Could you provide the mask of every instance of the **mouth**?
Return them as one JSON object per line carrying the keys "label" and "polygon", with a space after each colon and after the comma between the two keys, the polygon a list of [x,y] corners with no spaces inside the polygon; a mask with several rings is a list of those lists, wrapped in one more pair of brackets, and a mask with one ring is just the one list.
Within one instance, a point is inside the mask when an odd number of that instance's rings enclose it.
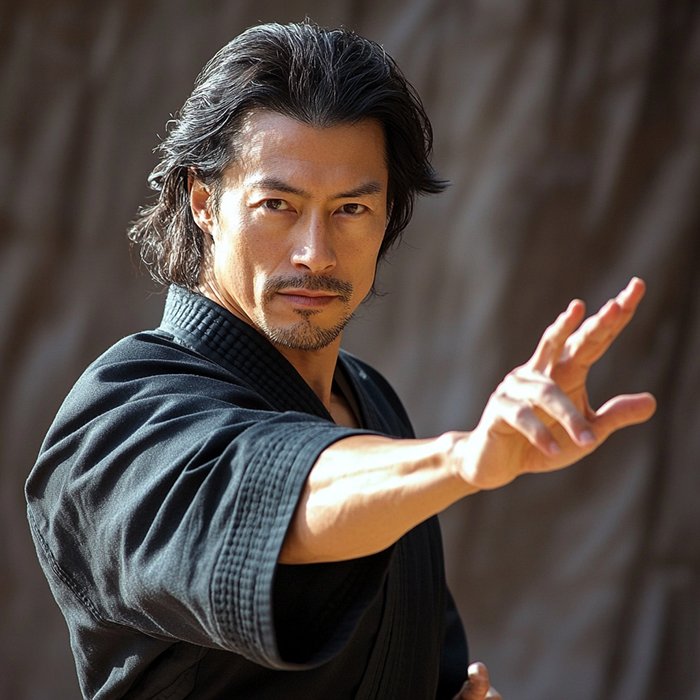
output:
{"label": "mouth", "polygon": [[287,302],[308,308],[321,308],[328,305],[339,298],[339,295],[324,291],[320,291],[304,289],[284,289],[277,292],[277,295],[284,298]]}
{"label": "mouth", "polygon": [[325,275],[312,276],[300,275],[292,276],[280,276],[267,280],[263,293],[263,298],[269,301],[276,298],[299,307],[310,309],[320,309],[337,301],[347,305],[352,298],[353,286],[348,282]]}

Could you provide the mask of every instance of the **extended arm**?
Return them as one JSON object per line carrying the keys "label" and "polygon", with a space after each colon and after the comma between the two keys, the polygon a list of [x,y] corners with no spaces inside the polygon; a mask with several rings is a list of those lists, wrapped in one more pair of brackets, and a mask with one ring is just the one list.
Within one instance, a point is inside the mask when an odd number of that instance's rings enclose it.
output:
{"label": "extended arm", "polygon": [[598,447],[610,434],[624,427],[645,421],[655,412],[655,399],[647,393],[614,397],[596,411],[589,406],[585,383],[590,369],[630,321],[644,293],[643,281],[635,279],[613,300],[584,322],[584,302],[574,300],[545,332],[530,360],[507,375],[489,400],[477,427],[472,432],[451,432],[429,440],[396,440],[375,436],[354,436],[337,442],[321,454],[310,474],[279,559],[287,564],[341,560],[370,554],[388,547],[412,527],[473,492],[501,487],[524,473],[553,471],[575,463]]}

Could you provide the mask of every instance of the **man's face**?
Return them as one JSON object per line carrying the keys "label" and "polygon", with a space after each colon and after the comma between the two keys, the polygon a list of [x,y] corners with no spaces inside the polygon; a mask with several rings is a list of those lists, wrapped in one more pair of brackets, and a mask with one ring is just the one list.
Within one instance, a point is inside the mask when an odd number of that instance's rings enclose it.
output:
{"label": "man's face", "polygon": [[318,350],[340,339],[340,333],[373,284],[378,255],[387,222],[387,171],[383,131],[379,123],[369,119],[355,124],[316,128],[276,113],[260,111],[249,116],[240,135],[236,162],[225,171],[216,213],[208,190],[196,181],[192,187],[191,203],[196,222],[212,239],[210,263],[203,280],[203,292],[282,347],[297,350]]}

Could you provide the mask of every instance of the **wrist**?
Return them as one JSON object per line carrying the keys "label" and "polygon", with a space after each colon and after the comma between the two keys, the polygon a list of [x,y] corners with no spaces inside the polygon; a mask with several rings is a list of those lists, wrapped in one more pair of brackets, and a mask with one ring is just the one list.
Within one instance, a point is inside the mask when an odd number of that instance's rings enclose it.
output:
{"label": "wrist", "polygon": [[450,431],[440,435],[437,439],[440,445],[441,452],[444,456],[446,469],[456,484],[458,484],[463,496],[480,491],[481,488],[469,472],[466,449],[470,436],[470,432]]}

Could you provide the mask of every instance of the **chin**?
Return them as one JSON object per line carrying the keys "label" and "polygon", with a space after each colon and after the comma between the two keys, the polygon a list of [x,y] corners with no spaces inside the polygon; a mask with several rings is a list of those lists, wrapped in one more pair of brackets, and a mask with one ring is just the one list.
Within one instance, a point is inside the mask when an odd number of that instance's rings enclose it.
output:
{"label": "chin", "polygon": [[272,344],[289,349],[307,351],[315,351],[324,349],[338,339],[350,319],[346,318],[332,327],[323,327],[304,320],[291,325],[281,326],[283,325],[272,326],[267,323],[259,329]]}

